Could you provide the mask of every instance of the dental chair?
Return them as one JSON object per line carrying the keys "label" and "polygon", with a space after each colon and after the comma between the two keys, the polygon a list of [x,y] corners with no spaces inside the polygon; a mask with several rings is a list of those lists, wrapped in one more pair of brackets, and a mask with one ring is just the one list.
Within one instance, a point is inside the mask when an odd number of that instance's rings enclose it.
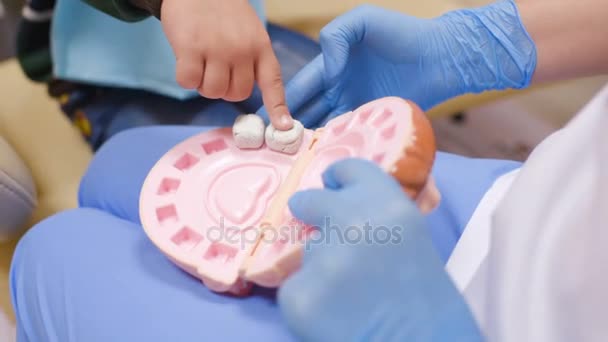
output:
{"label": "dental chair", "polygon": [[19,198],[0,193],[0,225],[7,224],[0,235],[0,258],[0,309],[13,318],[8,294],[8,275],[11,254],[20,236],[26,229],[42,219],[59,211],[75,207],[77,203],[76,195],[79,181],[85,170],[92,155],[89,149],[76,130],[60,111],[57,103],[49,98],[45,86],[29,82],[24,76],[15,59],[0,63],[0,93],[5,95],[0,103],[0,174],[4,174],[5,178],[0,178],[0,188],[5,187],[10,183],[15,189],[19,189]]}

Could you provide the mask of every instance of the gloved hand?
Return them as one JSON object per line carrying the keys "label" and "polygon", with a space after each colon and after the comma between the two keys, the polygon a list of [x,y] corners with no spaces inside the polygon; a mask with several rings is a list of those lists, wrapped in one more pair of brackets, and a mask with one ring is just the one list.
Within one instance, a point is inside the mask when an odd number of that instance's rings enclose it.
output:
{"label": "gloved hand", "polygon": [[319,228],[320,234],[308,242],[304,257],[302,268],[288,279],[279,291],[279,303],[289,326],[300,339],[310,341],[480,341],[481,336],[463,299],[451,282],[432,244],[423,218],[412,201],[405,195],[397,181],[369,161],[349,159],[332,164],[323,175],[325,189],[308,190],[294,194],[289,203],[291,212],[302,221]]}
{"label": "gloved hand", "polygon": [[[328,119],[353,109],[369,101],[386,96],[397,96],[412,100],[426,110],[450,98],[467,93],[510,88],[523,88],[528,86],[536,66],[536,54],[535,45],[523,27],[514,0],[503,0],[481,8],[452,11],[433,19],[422,19],[368,5],[359,7],[335,19],[321,31],[320,38],[322,53],[289,82],[286,88],[286,100],[291,111],[301,121],[307,123],[324,117]],[[266,113],[263,107],[259,113]],[[314,98],[314,104],[308,104]]]}

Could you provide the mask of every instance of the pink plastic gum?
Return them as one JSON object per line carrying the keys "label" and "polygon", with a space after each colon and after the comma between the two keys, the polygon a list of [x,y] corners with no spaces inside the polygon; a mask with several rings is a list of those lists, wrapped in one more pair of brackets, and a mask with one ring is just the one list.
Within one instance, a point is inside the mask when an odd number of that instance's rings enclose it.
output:
{"label": "pink plastic gum", "polygon": [[[343,158],[354,157],[372,160],[388,172],[394,171],[396,163],[404,156],[404,149],[416,141],[416,129],[412,122],[412,108],[404,100],[397,98],[384,98],[367,104],[354,111],[337,117],[322,128],[315,131],[305,130],[304,140],[297,154],[290,155],[270,150],[265,146],[256,150],[241,150],[234,145],[231,128],[221,128],[194,136],[179,144],[162,157],[150,172],[142,188],[140,200],[140,216],[145,232],[156,246],[174,263],[193,276],[199,278],[212,291],[246,295],[253,284],[269,287],[278,287],[288,275],[298,269],[303,251],[303,243],[312,230],[292,217],[287,205],[290,196],[298,190],[322,187],[321,173],[332,163]],[[429,211],[437,205],[439,195],[430,176],[416,201],[423,212]]]}

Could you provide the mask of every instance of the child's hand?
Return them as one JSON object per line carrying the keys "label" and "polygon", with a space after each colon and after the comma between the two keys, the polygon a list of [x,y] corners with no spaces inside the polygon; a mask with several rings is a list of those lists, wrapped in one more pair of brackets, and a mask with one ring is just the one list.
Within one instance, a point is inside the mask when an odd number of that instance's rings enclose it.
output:
{"label": "child's hand", "polygon": [[250,96],[256,80],[263,95],[263,100],[273,126],[280,130],[292,129],[293,121],[286,105],[280,66],[272,48],[270,39],[264,26],[247,0],[163,0],[161,11],[161,20],[164,30],[176,56],[177,63],[176,67],[177,81],[182,87],[189,89],[197,89],[202,96],[213,99],[222,99],[234,102],[242,101]]}

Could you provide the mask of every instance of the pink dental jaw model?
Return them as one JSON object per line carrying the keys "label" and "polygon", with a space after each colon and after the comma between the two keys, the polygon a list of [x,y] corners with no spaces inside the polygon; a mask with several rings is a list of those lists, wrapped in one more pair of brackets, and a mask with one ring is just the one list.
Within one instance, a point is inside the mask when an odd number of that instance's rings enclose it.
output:
{"label": "pink dental jaw model", "polygon": [[253,284],[268,287],[278,287],[286,277],[299,268],[306,237],[314,230],[291,217],[287,204],[290,196],[298,190],[322,187],[321,173],[332,163],[343,158],[356,157],[374,161],[399,181],[408,195],[416,201],[421,211],[428,212],[438,205],[440,196],[430,175],[435,155],[435,141],[429,122],[417,105],[399,98],[389,97],[374,101],[330,121],[324,128],[304,131],[303,141],[297,153],[289,154],[273,151],[265,145],[258,149],[240,149],[235,146],[231,128],[223,128],[201,133],[179,144],[161,158],[149,174],[142,188],[140,200],[140,216],[145,232],[156,246],[178,266],[193,276],[199,278],[210,290],[246,296]]}

